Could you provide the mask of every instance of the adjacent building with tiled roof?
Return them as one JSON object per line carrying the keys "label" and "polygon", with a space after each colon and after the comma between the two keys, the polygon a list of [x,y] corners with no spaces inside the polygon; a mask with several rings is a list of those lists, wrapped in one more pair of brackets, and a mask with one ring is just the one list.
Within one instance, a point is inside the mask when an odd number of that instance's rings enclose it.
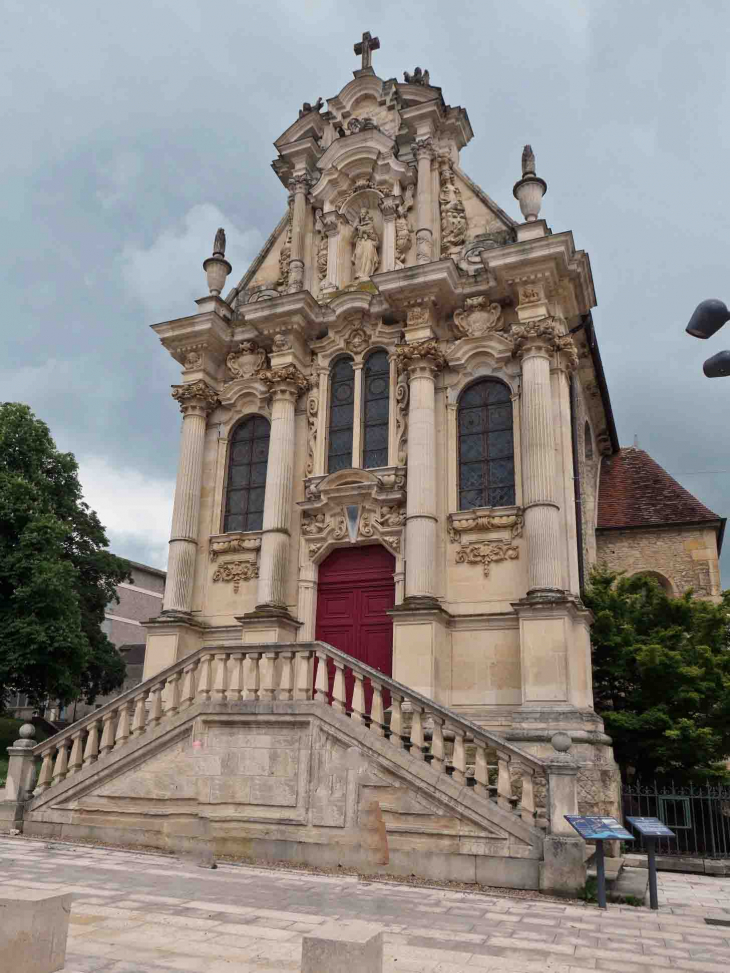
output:
{"label": "adjacent building with tiled roof", "polygon": [[637,447],[628,447],[604,456],[601,463],[596,522],[596,557],[599,562],[628,574],[651,573],[673,594],[682,594],[691,589],[698,596],[716,598],[720,595],[719,557],[726,519],[714,513],[683,487],[645,451]]}

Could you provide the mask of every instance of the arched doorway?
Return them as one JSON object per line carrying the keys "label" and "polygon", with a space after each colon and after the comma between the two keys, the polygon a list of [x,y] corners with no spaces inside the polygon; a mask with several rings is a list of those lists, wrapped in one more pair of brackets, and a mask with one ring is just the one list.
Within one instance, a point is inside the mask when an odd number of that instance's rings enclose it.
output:
{"label": "arched doorway", "polygon": [[[395,559],[382,545],[336,549],[319,566],[316,624],[316,639],[326,642],[388,676],[392,675],[393,626],[391,617],[386,613],[395,605]],[[352,696],[352,676],[346,684],[348,705]],[[365,684],[368,707],[371,694],[370,685]]]}

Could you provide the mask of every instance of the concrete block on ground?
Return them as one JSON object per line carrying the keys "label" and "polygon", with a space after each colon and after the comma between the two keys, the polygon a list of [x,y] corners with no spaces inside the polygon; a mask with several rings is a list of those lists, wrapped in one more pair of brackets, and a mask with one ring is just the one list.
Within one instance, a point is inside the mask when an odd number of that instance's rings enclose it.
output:
{"label": "concrete block on ground", "polygon": [[303,936],[302,947],[301,973],[383,973],[383,942],[382,927],[376,924],[355,920],[348,920],[328,923]]}
{"label": "concrete block on ground", "polygon": [[583,839],[564,837],[560,835],[549,835],[544,840],[544,857],[540,871],[540,890],[559,895],[574,895],[586,885],[586,870]]}
{"label": "concrete block on ground", "polygon": [[622,902],[629,898],[637,899],[641,904],[645,902],[648,890],[649,872],[644,868],[624,867],[613,881],[609,882],[607,876],[607,900],[615,902]]}
{"label": "concrete block on ground", "polygon": [[56,894],[35,890],[13,889],[12,895],[0,896],[0,970],[16,973],[56,973],[64,968],[72,893]]}

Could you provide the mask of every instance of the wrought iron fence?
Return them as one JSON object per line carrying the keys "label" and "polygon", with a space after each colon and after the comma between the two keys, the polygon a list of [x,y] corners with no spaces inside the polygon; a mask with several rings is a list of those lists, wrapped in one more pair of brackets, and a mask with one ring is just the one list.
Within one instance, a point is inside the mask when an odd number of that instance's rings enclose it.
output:
{"label": "wrought iron fence", "polygon": [[[656,817],[674,831],[677,839],[658,839],[656,853],[664,855],[692,855],[703,857],[730,858],[730,787],[707,785],[676,786],[672,783],[654,784],[637,783],[622,786],[623,817],[632,816]],[[632,850],[645,851],[645,846],[642,837],[636,832],[636,840],[632,845]]]}

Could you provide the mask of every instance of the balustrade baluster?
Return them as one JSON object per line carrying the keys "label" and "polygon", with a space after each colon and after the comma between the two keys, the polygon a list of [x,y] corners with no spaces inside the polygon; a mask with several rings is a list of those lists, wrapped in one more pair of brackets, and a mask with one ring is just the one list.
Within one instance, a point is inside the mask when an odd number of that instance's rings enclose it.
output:
{"label": "balustrade baluster", "polygon": [[333,701],[332,705],[334,710],[340,713],[346,713],[346,701],[344,671],[344,664],[338,660],[334,660],[335,672],[333,689],[332,693],[333,697]]}
{"label": "balustrade baluster", "polygon": [[466,779],[466,773],[465,734],[463,730],[454,727],[454,735],[455,733],[453,756],[452,760],[453,764],[453,768],[452,779],[459,784],[464,784]]}
{"label": "balustrade baluster", "polygon": [[362,675],[356,671],[353,671],[354,677],[354,681],[351,717],[353,721],[362,724],[366,723],[366,710],[364,688],[364,681]]}
{"label": "balustrade baluster", "polygon": [[260,675],[260,665],[261,653],[253,652],[248,652],[245,657],[245,680],[244,699],[249,700],[257,700],[259,697]]}
{"label": "balustrade baluster", "polygon": [[523,764],[521,768],[522,770],[522,795],[520,809],[521,819],[527,823],[534,825],[536,812],[534,792],[534,769]]}
{"label": "balustrade baluster", "polygon": [[193,704],[196,693],[196,676],[198,665],[197,661],[190,663],[184,667],[181,694],[180,710],[186,709]]}
{"label": "balustrade baluster", "polygon": [[510,757],[506,754],[498,752],[497,804],[501,807],[507,809],[512,809],[512,787],[510,771]]}
{"label": "balustrade baluster", "polygon": [[294,694],[294,698],[298,700],[311,700],[313,697],[312,685],[313,681],[312,666],[313,660],[313,653],[307,650],[297,651],[296,658],[296,686]]}
{"label": "balustrade baluster", "polygon": [[199,668],[199,679],[197,691],[197,696],[204,702],[209,702],[211,697],[210,693],[211,687],[211,674],[212,654],[208,653],[202,656]]}
{"label": "balustrade baluster", "polygon": [[370,728],[377,736],[384,737],[384,713],[382,693],[382,685],[371,678],[370,681],[373,693],[372,697],[370,718],[371,722]]}
{"label": "balustrade baluster", "polygon": [[137,737],[141,735],[145,732],[146,724],[146,693],[143,693],[134,699],[134,713],[131,734],[132,737]]}
{"label": "balustrade baluster", "polygon": [[444,761],[444,745],[443,730],[444,720],[434,714],[433,723],[431,751],[432,757],[430,766],[439,773],[443,773]]}
{"label": "balustrade baluster", "polygon": [[293,697],[294,673],[293,661],[294,655],[294,651],[284,651],[279,654],[281,659],[281,670],[277,695],[277,699],[290,701]]}
{"label": "balustrade baluster", "polygon": [[90,725],[83,756],[83,767],[91,765],[98,759],[99,751],[99,720],[94,720]]}
{"label": "balustrade baluster", "polygon": [[167,677],[165,688],[165,705],[164,714],[167,719],[177,714],[179,709],[180,697],[180,673],[176,672]]}
{"label": "balustrade baluster", "polygon": [[418,759],[423,759],[424,753],[424,737],[422,717],[423,711],[423,707],[413,703],[412,712],[412,720],[410,734],[411,747],[410,754]]}
{"label": "balustrade baluster", "polygon": [[243,678],[243,660],[244,656],[242,652],[235,652],[231,654],[232,665],[231,668],[231,678],[229,687],[227,692],[228,702],[242,702]]}
{"label": "balustrade baluster", "polygon": [[320,702],[327,703],[328,699],[328,661],[325,653],[317,650],[316,655],[318,661],[317,668],[315,690],[315,700]]}
{"label": "balustrade baluster", "polygon": [[81,768],[83,760],[83,747],[82,742],[84,730],[80,729],[73,733],[71,737],[72,743],[71,754],[68,765],[68,777],[78,772]]}
{"label": "balustrade baluster", "polygon": [[130,733],[129,718],[129,710],[126,702],[121,704],[117,711],[118,713],[118,720],[115,737],[115,749],[117,749],[125,744],[129,738]]}
{"label": "balustrade baluster", "polygon": [[265,652],[261,661],[260,672],[261,685],[260,686],[260,698],[263,700],[273,700],[275,695],[275,665],[277,653],[273,652]]}
{"label": "balustrade baluster", "polygon": [[150,693],[150,702],[149,725],[152,729],[159,725],[162,717],[162,701],[161,697],[162,691],[162,684],[158,683],[151,688]]}
{"label": "balustrade baluster", "polygon": [[402,707],[403,697],[395,692],[391,692],[391,701],[390,740],[400,749],[403,745],[403,722]]}
{"label": "balustrade baluster", "polygon": [[100,750],[100,756],[104,756],[110,752],[114,748],[114,743],[116,720],[116,711],[112,710],[105,714],[102,721],[102,736]]}
{"label": "balustrade baluster", "polygon": [[475,740],[476,751],[475,764],[475,777],[476,781],[475,788],[475,793],[480,796],[485,798],[489,798],[489,775],[487,757],[487,746]]}
{"label": "balustrade baluster", "polygon": [[67,738],[59,743],[53,771],[52,783],[55,785],[62,781],[66,776],[68,768],[68,750],[70,742]]}
{"label": "balustrade baluster", "polygon": [[53,775],[53,759],[55,751],[55,746],[44,751],[42,755],[42,763],[37,785],[34,791],[34,795],[40,795],[51,786]]}
{"label": "balustrade baluster", "polygon": [[225,652],[219,652],[215,654],[216,663],[215,678],[212,697],[214,703],[224,703],[227,699],[227,695],[226,691],[228,682],[228,654]]}

